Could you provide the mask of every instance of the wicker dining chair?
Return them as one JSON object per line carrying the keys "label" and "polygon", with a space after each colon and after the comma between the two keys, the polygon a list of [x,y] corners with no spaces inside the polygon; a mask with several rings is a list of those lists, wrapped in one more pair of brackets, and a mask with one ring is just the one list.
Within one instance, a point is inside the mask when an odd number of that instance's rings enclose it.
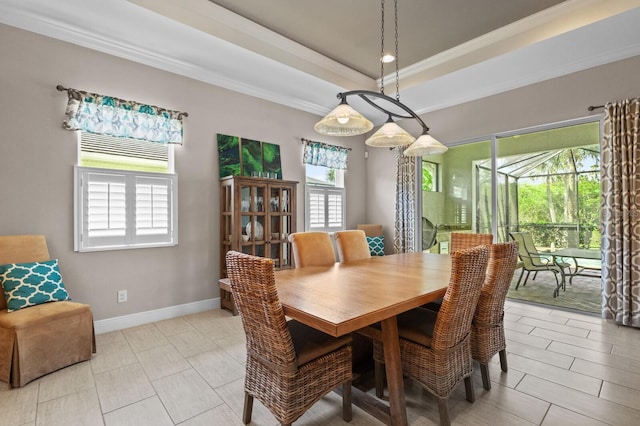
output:
{"label": "wicker dining chair", "polygon": [[351,336],[346,336],[335,338],[294,320],[287,321],[277,293],[272,259],[258,257],[230,250],[226,255],[226,265],[230,280],[232,294],[244,327],[247,352],[243,422],[247,425],[251,420],[254,397],[268,408],[282,425],[289,425],[301,416],[316,402],[335,388],[342,385],[343,401],[343,420],[350,421],[352,416],[351,405]]}
{"label": "wicker dining chair", "polygon": [[325,232],[297,232],[289,235],[289,240],[292,244],[294,263],[296,267],[321,266],[333,265],[336,261],[335,250],[329,234]]}
{"label": "wicker dining chair", "polygon": [[335,238],[340,262],[348,262],[372,257],[371,255],[365,232],[362,230],[347,230],[335,232]]}
{"label": "wicker dining chair", "polygon": [[[490,245],[493,241],[493,234],[464,233],[450,233],[450,240],[449,253],[454,253],[459,250],[466,249],[482,245]],[[426,308],[437,311],[442,303],[442,299],[438,299],[423,306]]]}
{"label": "wicker dining chair", "polygon": [[489,246],[489,259],[485,279],[474,315],[471,328],[471,341],[472,357],[480,363],[483,386],[486,390],[492,389],[489,375],[488,364],[495,354],[499,354],[502,371],[507,372],[506,346],[503,321],[504,315],[504,305],[507,293],[510,286],[518,259],[518,243],[514,241],[506,243],[497,243]]}
{"label": "wicker dining chair", "polygon": [[[400,338],[400,350],[403,373],[411,378],[436,397],[438,401],[441,425],[449,425],[450,421],[447,400],[456,386],[464,379],[467,401],[474,402],[475,396],[472,381],[473,362],[471,352],[471,324],[485,277],[489,249],[485,246],[479,246],[470,249],[460,250],[452,254],[451,278],[439,312],[418,307],[398,316],[398,330]],[[376,365],[376,374],[384,370],[380,367],[384,362],[384,354],[381,342],[374,340],[374,358]],[[376,394],[380,393],[381,378],[376,377]]]}
{"label": "wicker dining chair", "polygon": [[474,247],[480,245],[487,245],[492,244],[493,240],[493,234],[465,233],[450,233],[450,241],[449,252],[452,253],[459,250]]}

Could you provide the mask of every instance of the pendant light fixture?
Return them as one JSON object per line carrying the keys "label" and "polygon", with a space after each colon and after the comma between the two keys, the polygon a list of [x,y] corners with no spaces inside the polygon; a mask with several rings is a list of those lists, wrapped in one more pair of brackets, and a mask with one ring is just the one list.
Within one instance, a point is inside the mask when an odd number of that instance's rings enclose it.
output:
{"label": "pendant light fixture", "polygon": [[[386,95],[384,91],[384,63],[382,59],[386,54],[384,48],[384,6],[385,0],[381,0],[381,64],[380,93],[366,90],[357,90],[340,93],[336,96],[340,99],[340,104],[313,127],[320,134],[332,136],[352,136],[366,133],[373,128],[373,124],[349,105],[347,101],[348,96],[357,95],[373,107],[387,115],[387,122],[364,142],[368,145],[374,147],[395,147],[411,145],[402,153],[407,156],[419,156],[444,153],[448,148],[428,134],[429,129],[420,117],[409,108],[400,102],[399,95],[398,31],[398,0],[394,0],[395,24],[396,95],[395,99]],[[406,119],[411,118],[415,119],[422,127],[422,135],[417,139],[407,132],[394,122],[394,118]],[[373,101],[373,99],[380,99],[405,111],[408,115],[396,113]]]}

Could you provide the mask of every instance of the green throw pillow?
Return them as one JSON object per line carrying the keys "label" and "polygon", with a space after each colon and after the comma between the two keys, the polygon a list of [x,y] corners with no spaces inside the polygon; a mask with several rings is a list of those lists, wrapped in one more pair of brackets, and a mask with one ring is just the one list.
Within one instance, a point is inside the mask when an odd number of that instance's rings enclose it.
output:
{"label": "green throw pillow", "polygon": [[372,256],[385,256],[384,247],[384,235],[381,236],[373,236],[375,237],[368,236],[366,237],[370,252]]}
{"label": "green throw pillow", "polygon": [[48,261],[5,265],[0,266],[0,280],[7,302],[8,312],[14,311],[27,307],[41,304],[47,302],[69,300],[69,296],[64,286],[58,267],[58,259]]}

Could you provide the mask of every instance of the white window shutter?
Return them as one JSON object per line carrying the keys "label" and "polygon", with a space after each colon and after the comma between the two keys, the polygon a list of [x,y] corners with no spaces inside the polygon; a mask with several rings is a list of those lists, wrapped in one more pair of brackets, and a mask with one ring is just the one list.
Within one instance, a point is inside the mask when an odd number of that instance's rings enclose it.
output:
{"label": "white window shutter", "polygon": [[343,188],[339,188],[310,185],[306,185],[306,206],[305,213],[306,225],[305,229],[317,231],[334,232],[345,228],[345,223],[344,219],[345,211],[345,192]]}
{"label": "white window shutter", "polygon": [[75,248],[79,251],[101,250],[119,248],[146,247],[177,244],[176,224],[177,176],[170,174],[160,174],[76,167],[76,187],[79,188],[76,194],[76,235]]}

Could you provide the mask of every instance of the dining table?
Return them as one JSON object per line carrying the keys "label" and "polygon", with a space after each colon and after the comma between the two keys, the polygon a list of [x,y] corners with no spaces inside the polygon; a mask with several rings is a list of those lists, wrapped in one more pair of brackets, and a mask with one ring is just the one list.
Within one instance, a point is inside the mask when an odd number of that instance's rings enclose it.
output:
{"label": "dining table", "polygon": [[[449,283],[452,258],[448,255],[419,252],[379,256],[327,266],[319,266],[279,270],[274,273],[279,299],[287,316],[328,334],[337,337],[360,331],[382,341],[389,398],[388,406],[370,395],[353,388],[353,402],[380,420],[391,425],[407,425],[407,419],[396,315],[443,297]],[[380,335],[375,335],[375,330],[381,330]],[[379,328],[374,329],[370,326],[378,324]]]}

